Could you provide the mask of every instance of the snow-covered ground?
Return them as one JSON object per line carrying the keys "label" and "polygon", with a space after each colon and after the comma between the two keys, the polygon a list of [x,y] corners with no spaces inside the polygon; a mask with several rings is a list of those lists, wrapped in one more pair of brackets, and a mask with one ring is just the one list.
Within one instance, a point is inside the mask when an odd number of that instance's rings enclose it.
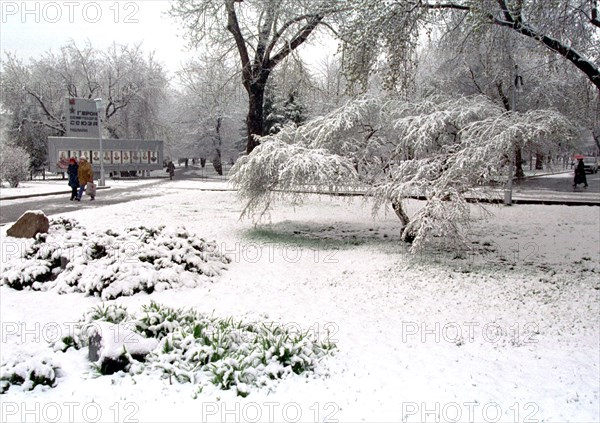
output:
{"label": "snow-covered ground", "polygon": [[[171,228],[181,225],[202,238],[215,241],[233,261],[223,275],[200,286],[117,298],[114,302],[136,310],[153,300],[173,307],[192,307],[216,316],[272,321],[304,327],[322,336],[328,329],[339,351],[322,362],[315,376],[293,376],[268,389],[255,389],[244,399],[229,391],[211,390],[197,394],[195,387],[146,375],[134,376],[120,374],[96,377],[83,350],[54,353],[48,347],[46,329],[66,328],[101,300],[78,293],[59,295],[53,292],[17,291],[1,286],[2,360],[20,352],[48,354],[62,368],[56,388],[37,387],[31,392],[13,386],[1,397],[3,421],[199,422],[204,421],[398,422],[405,421],[600,422],[600,214],[597,207],[522,206],[490,208],[494,215],[484,220],[474,207],[473,254],[425,252],[411,257],[398,239],[398,222],[392,213],[373,220],[370,208],[344,199],[313,195],[302,206],[278,205],[270,215],[270,224],[254,226],[253,222],[238,220],[242,207],[233,191],[197,191],[206,184],[193,181],[167,182],[170,194],[154,198],[163,193],[166,185],[148,187],[146,199],[63,215],[80,221],[89,231],[164,224]],[[25,242],[6,237],[6,227],[1,229],[2,267]],[[408,212],[416,212],[420,202],[409,202]]]}

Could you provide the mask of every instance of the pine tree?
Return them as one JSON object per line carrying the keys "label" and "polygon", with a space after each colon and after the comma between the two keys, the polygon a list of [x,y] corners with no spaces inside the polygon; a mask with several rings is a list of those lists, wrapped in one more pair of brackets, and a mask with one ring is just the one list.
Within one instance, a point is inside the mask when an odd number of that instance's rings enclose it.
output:
{"label": "pine tree", "polygon": [[307,109],[298,99],[298,95],[295,91],[291,91],[288,95],[287,100],[284,102],[283,107],[284,124],[289,122],[293,122],[297,126],[303,124],[307,119]]}
{"label": "pine tree", "polygon": [[281,97],[277,93],[277,84],[274,80],[270,80],[265,90],[264,109],[263,133],[270,135],[277,133],[281,128],[285,120],[284,111]]}

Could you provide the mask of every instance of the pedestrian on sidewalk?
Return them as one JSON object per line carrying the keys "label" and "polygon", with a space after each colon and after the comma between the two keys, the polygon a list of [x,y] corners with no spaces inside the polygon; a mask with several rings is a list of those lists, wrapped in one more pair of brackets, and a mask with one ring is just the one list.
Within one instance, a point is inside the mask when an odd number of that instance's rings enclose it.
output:
{"label": "pedestrian on sidewalk", "polygon": [[69,158],[69,164],[67,170],[68,177],[69,177],[68,181],[68,185],[70,186],[72,191],[70,201],[74,201],[77,196],[77,190],[79,187],[78,169],[78,165],[75,158]]}
{"label": "pedestrian on sidewalk", "polygon": [[[85,157],[80,157],[79,161],[78,176],[79,188],[79,192],[77,197],[77,201],[81,201],[82,196],[88,182],[93,183],[93,172],[92,167]],[[91,195],[91,200],[95,199],[95,195]]]}
{"label": "pedestrian on sidewalk", "polygon": [[172,180],[174,176],[175,170],[175,166],[173,162],[174,161],[169,161],[168,165],[167,166],[167,172],[168,172],[170,176],[170,180]]}
{"label": "pedestrian on sidewalk", "polygon": [[578,161],[577,165],[575,169],[575,174],[574,178],[573,187],[576,187],[578,184],[583,183],[585,188],[589,187],[588,186],[585,170],[585,166],[583,160],[583,158],[579,158]]}

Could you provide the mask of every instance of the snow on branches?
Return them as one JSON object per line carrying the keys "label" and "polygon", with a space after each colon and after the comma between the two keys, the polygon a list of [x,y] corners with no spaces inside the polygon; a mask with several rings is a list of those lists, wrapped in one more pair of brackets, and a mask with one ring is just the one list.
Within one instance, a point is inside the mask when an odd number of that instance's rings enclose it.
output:
{"label": "snow on branches", "polygon": [[[247,202],[243,215],[263,214],[270,206],[275,194],[299,201],[307,193],[306,186],[326,186],[331,190],[366,188],[366,197],[373,199],[374,213],[391,203],[404,225],[402,239],[413,242],[413,251],[429,243],[454,243],[463,239],[464,231],[470,220],[470,209],[466,200],[487,195],[489,186],[508,181],[508,165],[514,156],[514,147],[527,147],[549,154],[561,143],[566,145],[574,136],[573,128],[566,118],[554,111],[539,110],[522,113],[507,112],[483,96],[450,99],[441,97],[412,102],[384,98],[364,97],[351,101],[327,115],[315,119],[297,128],[287,127],[279,133],[261,139],[261,144],[253,153],[239,161],[232,170],[232,181]],[[415,197],[424,198],[425,205],[410,219],[403,210],[402,200]]]}
{"label": "snow on branches", "polygon": [[239,195],[248,202],[243,211],[242,216],[258,215],[260,217],[266,213],[274,199],[287,197],[297,204],[308,190],[313,190],[326,186],[332,193],[351,185],[356,179],[356,173],[352,163],[348,158],[333,154],[325,149],[312,149],[300,144],[289,144],[279,139],[290,132],[287,127],[275,136],[262,138],[265,142],[254,150],[258,152],[239,159],[231,170],[231,181],[239,190]]}
{"label": "snow on branches", "polygon": [[0,156],[0,185],[2,181],[8,181],[11,187],[16,188],[20,182],[27,179],[29,172],[31,157],[24,148],[8,144],[1,145],[2,153]]}

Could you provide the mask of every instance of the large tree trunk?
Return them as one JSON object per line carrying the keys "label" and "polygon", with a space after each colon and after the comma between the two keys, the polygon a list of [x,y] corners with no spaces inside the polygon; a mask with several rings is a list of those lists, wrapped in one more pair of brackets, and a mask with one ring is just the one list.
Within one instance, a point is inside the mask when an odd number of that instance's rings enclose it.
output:
{"label": "large tree trunk", "polygon": [[392,201],[392,207],[394,211],[399,218],[402,223],[403,227],[401,231],[401,239],[406,242],[410,243],[414,242],[415,234],[408,232],[407,227],[409,222],[409,218],[403,209],[401,201]]}
{"label": "large tree trunk", "polygon": [[212,163],[215,170],[217,174],[221,176],[223,175],[223,171],[221,157],[221,153],[220,149],[217,149],[213,157]]}
{"label": "large tree trunk", "polygon": [[[287,21],[279,22],[281,25],[279,30],[274,30],[280,11],[280,2],[270,1],[265,1],[259,31],[257,35],[247,35],[242,32],[234,3],[240,3],[244,0],[224,0],[228,20],[227,29],[233,36],[238,52],[242,69],[242,82],[249,96],[249,108],[246,121],[247,125],[248,137],[246,153],[250,154],[259,143],[255,136],[263,136],[263,119],[264,95],[265,87],[271,71],[280,63],[294,50],[304,43],[310,35],[321,22],[325,15],[319,12],[297,17]],[[305,22],[302,26],[294,31],[295,34],[278,48],[278,42],[288,28],[298,22]],[[246,35],[250,39],[255,36],[257,43],[254,51],[255,57],[251,60]],[[331,12],[336,11],[335,7]]]}
{"label": "large tree trunk", "polygon": [[246,153],[249,154],[259,145],[259,141],[255,137],[263,135],[263,122],[264,118],[263,114],[264,98],[266,81],[265,77],[265,83],[256,83],[251,85],[248,91],[249,99],[249,105],[248,114],[246,120],[248,137]]}
{"label": "large tree trunk", "polygon": [[214,168],[218,175],[222,176],[223,172],[221,156],[221,146],[222,144],[220,130],[222,122],[222,117],[218,117],[215,130],[216,132],[215,145],[214,143],[215,153],[212,162]]}
{"label": "large tree trunk", "polygon": [[542,170],[543,168],[543,162],[544,158],[543,154],[539,153],[536,153],[535,156],[535,169],[538,170]]}
{"label": "large tree trunk", "polygon": [[515,173],[514,177],[517,178],[521,178],[525,177],[522,165],[523,160],[522,159],[522,150],[520,147],[516,147],[515,152]]}

